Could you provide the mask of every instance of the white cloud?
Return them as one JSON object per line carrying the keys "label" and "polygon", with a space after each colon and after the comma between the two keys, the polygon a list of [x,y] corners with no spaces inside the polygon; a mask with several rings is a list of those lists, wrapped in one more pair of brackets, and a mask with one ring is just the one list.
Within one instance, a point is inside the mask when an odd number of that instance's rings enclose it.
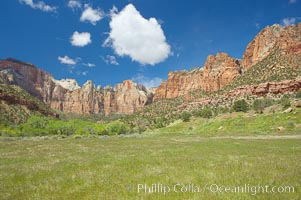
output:
{"label": "white cloud", "polygon": [[106,64],[117,65],[119,65],[118,61],[117,61],[115,56],[109,55],[105,56],[107,57],[102,57],[102,58]]}
{"label": "white cloud", "polygon": [[114,4],[112,8],[110,11],[110,15],[111,17],[118,12],[118,9]]}
{"label": "white cloud", "polygon": [[294,17],[289,18],[288,16],[288,18],[284,18],[282,21],[282,24],[285,26],[289,26],[296,23],[296,18]]}
{"label": "white cloud", "polygon": [[88,73],[88,71],[85,71],[81,73],[83,74],[81,75],[86,76]]}
{"label": "white cloud", "polygon": [[95,64],[91,63],[83,63],[83,65],[88,67],[91,68],[97,66]]}
{"label": "white cloud", "polygon": [[171,54],[171,47],[167,44],[165,36],[161,26],[155,18],[145,19],[133,5],[129,4],[122,10],[118,13],[116,12],[116,8],[111,9],[116,13],[111,12],[111,17],[110,26],[111,30],[108,37],[102,45],[112,47],[117,55],[122,56],[129,56],[134,61],[136,61],[142,64],[147,64],[154,65],[163,61]]}
{"label": "white cloud", "polygon": [[82,14],[80,18],[80,21],[85,22],[89,22],[94,25],[103,18],[105,14],[104,13],[101,9],[97,8],[98,9],[94,9],[87,4],[85,4],[85,9]]}
{"label": "white cloud", "polygon": [[158,87],[161,83],[163,80],[161,78],[157,77],[151,78],[153,79],[143,76],[145,75],[139,74],[136,75],[136,76],[132,78],[132,80],[139,83],[143,85],[147,88]]}
{"label": "white cloud", "polygon": [[289,3],[292,4],[296,3],[298,1],[296,0],[289,0]]}
{"label": "white cloud", "polygon": [[57,7],[48,5],[43,2],[44,1],[39,1],[35,3],[34,4],[33,0],[19,0],[20,3],[23,3],[29,6],[34,9],[38,9],[43,11],[46,12],[55,12],[57,9]]}
{"label": "white cloud", "polygon": [[68,56],[63,56],[65,57],[58,56],[58,59],[62,64],[73,65],[77,64],[77,60],[79,59],[73,59]]}
{"label": "white cloud", "polygon": [[81,2],[77,0],[69,0],[68,4],[67,5],[68,7],[74,10],[75,9],[83,7],[82,6]]}
{"label": "white cloud", "polygon": [[77,31],[75,31],[71,37],[70,39],[70,43],[74,46],[83,47],[91,43],[91,36],[89,32],[84,32],[80,33]]}

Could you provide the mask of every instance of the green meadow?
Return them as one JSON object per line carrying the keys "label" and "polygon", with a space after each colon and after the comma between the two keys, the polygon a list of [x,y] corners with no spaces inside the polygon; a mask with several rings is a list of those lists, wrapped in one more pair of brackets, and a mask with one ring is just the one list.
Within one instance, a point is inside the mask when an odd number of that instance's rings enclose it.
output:
{"label": "green meadow", "polygon": [[[109,136],[95,136],[90,135],[79,137],[70,136],[65,138],[55,137],[11,138],[2,137],[0,141],[0,199],[301,199],[301,162],[300,109],[290,113],[261,114],[243,113],[228,114],[213,119],[193,118],[188,122],[177,121],[167,127],[140,134]],[[248,187],[248,191],[233,191],[235,187]],[[255,189],[259,186],[269,186],[268,192]],[[278,193],[270,191],[273,186],[280,188]],[[276,130],[281,125],[285,130]],[[289,192],[285,187],[294,187]],[[233,190],[225,191],[226,186]]]}

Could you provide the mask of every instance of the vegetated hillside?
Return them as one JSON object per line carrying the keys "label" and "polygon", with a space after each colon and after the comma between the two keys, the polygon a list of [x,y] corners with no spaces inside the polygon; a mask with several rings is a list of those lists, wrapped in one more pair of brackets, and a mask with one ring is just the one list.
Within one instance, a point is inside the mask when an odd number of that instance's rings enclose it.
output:
{"label": "vegetated hillside", "polygon": [[37,114],[48,116],[58,116],[58,114],[46,105],[39,100],[28,93],[26,91],[15,85],[0,84],[0,124],[4,125],[7,124],[17,124],[25,122],[30,116]]}
{"label": "vegetated hillside", "polygon": [[289,54],[283,55],[281,50],[277,49],[271,53],[265,58],[261,61],[256,64],[249,69],[241,76],[235,79],[227,86],[219,92],[226,92],[240,86],[258,84],[268,82],[277,82],[285,80],[290,80],[294,79],[299,76],[301,76],[301,56],[297,54]]}
{"label": "vegetated hillside", "polygon": [[[229,110],[232,103],[237,99],[244,98],[248,98],[249,103],[251,103],[258,98],[257,96],[251,97],[243,95],[234,96],[229,93],[235,89],[242,86],[246,86],[246,91],[250,85],[258,85],[262,83],[273,82],[279,82],[287,80],[292,80],[301,76],[301,57],[297,54],[282,54],[282,50],[278,49],[269,54],[268,56],[250,68],[223,89],[212,93],[208,93],[201,90],[195,90],[187,94],[177,98],[171,99],[162,99],[147,106],[142,110],[130,116],[126,116],[124,120],[133,124],[145,123],[147,120],[149,125],[155,124],[162,127],[179,118],[184,111],[192,112],[203,107],[202,104],[198,104],[195,102],[207,101],[205,107],[209,107],[217,112],[220,110]],[[191,104],[197,105],[191,108]],[[143,117],[144,122],[141,122]],[[273,96],[272,94],[267,95]]]}

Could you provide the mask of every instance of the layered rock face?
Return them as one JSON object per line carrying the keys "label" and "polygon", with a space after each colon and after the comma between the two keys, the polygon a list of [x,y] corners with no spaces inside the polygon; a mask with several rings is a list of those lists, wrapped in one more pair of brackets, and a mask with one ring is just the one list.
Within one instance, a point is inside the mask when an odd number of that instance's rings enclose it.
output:
{"label": "layered rock face", "polygon": [[186,71],[170,72],[168,75],[168,79],[166,82],[162,82],[155,92],[154,101],[164,98],[173,98],[181,96],[188,93],[193,90],[200,89],[206,92],[211,92],[216,91],[222,88],[233,80],[233,79],[241,74],[240,61],[237,59],[231,57],[225,53],[219,53],[215,56],[213,55],[209,55],[203,68],[196,68],[188,72]]}
{"label": "layered rock face", "polygon": [[[271,53],[277,49],[281,49],[281,54],[289,55],[293,54],[300,58],[301,54],[301,22],[300,24],[284,27],[277,24],[267,27],[260,32],[248,45],[241,61],[231,57],[225,53],[219,53],[215,56],[213,55],[209,55],[203,68],[203,71],[199,70],[198,73],[182,71],[183,72],[170,72],[167,80],[160,85],[155,92],[154,101],[164,98],[174,98],[188,93],[196,89],[202,90],[206,92],[213,92],[221,89],[228,84],[234,79],[268,56]],[[291,60],[290,63],[296,62],[296,60]]]}
{"label": "layered rock face", "polygon": [[301,22],[300,24],[284,27],[283,27],[278,24],[273,25],[269,26],[264,29],[249,43],[243,56],[242,63],[242,67],[246,70],[248,69],[263,59],[268,55],[274,50],[278,48],[282,50],[283,53],[301,53]]}
{"label": "layered rock face", "polygon": [[230,103],[239,98],[248,96],[265,97],[265,96],[283,94],[295,92],[301,89],[301,76],[300,76],[293,80],[287,80],[279,82],[268,82],[256,85],[248,85],[239,87],[224,94],[220,95],[216,97],[214,96],[201,98],[197,99],[193,102],[189,103],[184,103],[178,107],[181,109],[179,110],[184,109],[189,110],[197,108],[201,105],[204,106],[211,105],[228,106],[229,104]]}
{"label": "layered rock face", "polygon": [[209,55],[204,66],[203,75],[202,81],[200,82],[202,83],[200,89],[201,89],[206,92],[211,92],[216,91],[221,89],[226,85],[230,83],[236,77],[241,75],[240,61],[237,59],[231,57],[227,54],[225,53],[219,53],[215,56],[211,55]]}
{"label": "layered rock face", "polygon": [[117,84],[113,89],[113,91],[107,90],[104,93],[104,109],[105,115],[113,114],[116,113],[127,114],[131,114],[140,109],[146,105],[150,103],[150,96],[146,88],[145,87],[130,80],[126,80],[121,83],[122,84]]}
{"label": "layered rock face", "polygon": [[103,113],[103,96],[101,91],[96,90],[96,88],[92,81],[88,81],[82,86],[84,87],[73,90],[68,90],[64,89],[60,86],[55,87],[51,101],[49,103],[50,107],[61,111],[65,113],[86,114],[92,114]]}
{"label": "layered rock face", "polygon": [[0,82],[17,85],[21,87],[32,95],[37,97],[52,108],[59,110],[65,113],[86,114],[97,114],[99,113],[107,115],[112,114],[130,114],[148,104],[152,102],[152,95],[147,91],[145,87],[129,80],[115,86],[102,88],[100,86],[96,87],[91,81],[88,81],[80,88],[76,81],[71,79],[55,80],[51,75],[44,71],[37,68],[31,64],[18,61],[14,59],[9,59],[0,61]]}
{"label": "layered rock face", "polygon": [[174,98],[185,94],[189,91],[194,90],[198,88],[200,88],[201,84],[202,73],[202,69],[198,68],[196,68],[190,71],[184,71],[170,72],[168,75],[168,79],[166,82],[162,82],[158,88],[156,89],[154,97],[154,101],[164,98]]}
{"label": "layered rock face", "polygon": [[43,70],[37,68],[33,65],[29,63],[25,63],[14,59],[8,59],[0,61],[0,82],[7,84],[13,84],[19,86],[25,90],[30,94],[46,102],[49,102],[51,94],[56,84],[52,80],[52,76]]}

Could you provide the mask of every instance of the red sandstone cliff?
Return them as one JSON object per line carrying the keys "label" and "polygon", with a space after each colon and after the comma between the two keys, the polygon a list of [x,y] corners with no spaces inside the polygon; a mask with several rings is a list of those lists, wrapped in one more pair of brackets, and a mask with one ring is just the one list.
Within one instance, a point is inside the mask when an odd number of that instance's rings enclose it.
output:
{"label": "red sandstone cliff", "polygon": [[154,101],[164,98],[173,98],[178,97],[197,89],[200,89],[206,92],[212,92],[218,90],[222,88],[233,80],[233,79],[241,74],[240,61],[236,59],[231,57],[225,53],[219,53],[215,56],[213,55],[209,55],[203,68],[196,68],[188,72],[184,71],[170,72],[168,75],[168,80],[160,85],[157,89],[154,96]]}
{"label": "red sandstone cliff", "polygon": [[221,89],[232,81],[236,77],[241,75],[240,62],[239,60],[231,57],[225,53],[219,53],[215,56],[211,55],[209,55],[204,66],[203,75],[203,77],[201,81],[201,85],[200,89],[201,89],[206,92],[211,92],[216,91]]}
{"label": "red sandstone cliff", "polygon": [[[43,70],[37,68],[31,64],[18,61],[14,59],[0,60],[0,82],[17,85],[21,87],[32,95],[37,97],[52,108],[66,113],[85,114],[94,114],[103,113],[107,115],[110,114],[130,114],[140,109],[151,101],[150,96],[145,87],[129,80],[123,82],[110,89],[107,88],[103,89],[94,85],[92,81],[88,81],[81,87],[83,88],[78,87],[77,83],[70,79],[61,81],[54,80],[52,76]],[[69,84],[65,82],[69,80]]]}
{"label": "red sandstone cliff", "polygon": [[[165,98],[173,98],[181,96],[190,92],[196,89],[202,90],[206,92],[211,92],[219,90],[228,84],[234,79],[252,67],[252,66],[261,61],[276,49],[280,49],[282,54],[288,55],[289,54],[293,54],[300,58],[301,56],[301,22],[300,24],[284,27],[276,24],[276,25],[269,26],[262,30],[248,45],[241,61],[231,57],[225,53],[219,53],[215,56],[213,55],[209,55],[202,69],[195,70],[188,72],[184,71],[176,72],[170,72],[167,81],[162,82],[155,92],[154,101]],[[288,64],[297,63],[301,62],[295,59],[293,60],[289,60]]]}
{"label": "red sandstone cliff", "polygon": [[301,22],[300,24],[284,27],[277,24],[270,26],[268,26],[256,35],[256,37],[249,43],[243,56],[242,63],[242,67],[246,70],[263,59],[268,55],[274,50],[278,48],[282,50],[283,53],[298,53],[301,57]]}

